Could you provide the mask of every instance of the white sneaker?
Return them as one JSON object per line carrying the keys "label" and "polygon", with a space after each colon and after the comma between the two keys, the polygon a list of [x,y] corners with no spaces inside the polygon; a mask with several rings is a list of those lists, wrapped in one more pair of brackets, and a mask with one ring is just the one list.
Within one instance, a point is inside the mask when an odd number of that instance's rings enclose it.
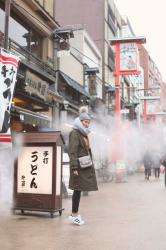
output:
{"label": "white sneaker", "polygon": [[81,215],[78,215],[74,217],[72,214],[67,218],[71,221],[73,221],[73,218],[77,217],[81,220],[82,220]]}
{"label": "white sneaker", "polygon": [[78,217],[73,217],[72,222],[75,224],[80,226],[84,224],[84,222],[81,218],[80,220],[80,217],[76,216]]}

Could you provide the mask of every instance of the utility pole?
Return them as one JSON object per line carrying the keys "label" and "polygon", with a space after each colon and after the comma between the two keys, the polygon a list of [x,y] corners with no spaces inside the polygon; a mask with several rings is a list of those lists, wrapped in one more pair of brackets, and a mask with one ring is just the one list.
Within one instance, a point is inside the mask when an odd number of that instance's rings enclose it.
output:
{"label": "utility pole", "polygon": [[5,21],[4,36],[4,47],[7,51],[8,50],[8,46],[9,32],[9,22],[10,12],[11,0],[5,0]]}

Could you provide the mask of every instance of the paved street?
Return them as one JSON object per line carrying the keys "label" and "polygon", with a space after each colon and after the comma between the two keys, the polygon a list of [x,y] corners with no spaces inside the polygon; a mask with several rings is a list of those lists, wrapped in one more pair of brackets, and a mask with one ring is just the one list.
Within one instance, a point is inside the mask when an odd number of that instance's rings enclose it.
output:
{"label": "paved street", "polygon": [[84,216],[86,224],[80,227],[72,224],[67,219],[70,209],[71,199],[65,199],[63,203],[64,211],[62,217],[57,216],[52,219],[49,214],[33,214],[29,212],[27,216],[23,215],[14,215],[3,217],[1,214],[0,231],[0,249],[3,250],[87,250],[166,250],[166,244],[165,234],[166,230],[166,189],[165,189],[162,176],[160,180],[154,180],[154,176],[149,182],[144,180],[144,174],[138,174],[140,175],[130,176],[127,183],[99,183],[100,192],[94,192],[85,197],[82,197],[80,213]]}

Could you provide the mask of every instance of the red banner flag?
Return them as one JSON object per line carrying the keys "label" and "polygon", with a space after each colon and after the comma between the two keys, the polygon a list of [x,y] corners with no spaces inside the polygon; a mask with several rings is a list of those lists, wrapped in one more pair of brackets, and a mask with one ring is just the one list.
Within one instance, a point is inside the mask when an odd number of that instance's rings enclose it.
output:
{"label": "red banner flag", "polygon": [[19,58],[11,53],[4,50],[5,49],[0,48],[0,142],[9,142],[11,141],[10,120],[10,111],[14,88],[15,86],[17,71],[18,68]]}

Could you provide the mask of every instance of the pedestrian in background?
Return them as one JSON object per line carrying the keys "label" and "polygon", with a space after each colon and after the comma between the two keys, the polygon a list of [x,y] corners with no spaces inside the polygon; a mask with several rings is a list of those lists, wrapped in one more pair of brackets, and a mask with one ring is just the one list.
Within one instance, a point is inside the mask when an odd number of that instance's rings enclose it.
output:
{"label": "pedestrian in background", "polygon": [[155,179],[159,179],[160,175],[160,169],[161,159],[159,158],[161,158],[159,153],[155,152],[154,151],[152,158],[152,166],[154,171]]}
{"label": "pedestrian in background", "polygon": [[148,180],[149,180],[149,178],[151,175],[152,162],[152,158],[150,152],[148,151],[146,151],[143,159],[143,162],[145,170],[145,179]]}
{"label": "pedestrian in background", "polygon": [[98,190],[94,166],[93,165],[92,155],[89,142],[88,135],[90,132],[89,128],[90,122],[90,116],[86,112],[82,112],[79,117],[75,119],[73,128],[69,135],[69,149],[70,167],[70,171],[69,188],[73,190],[72,203],[72,212],[69,218],[74,224],[83,226],[84,222],[79,214],[78,214],[81,195],[81,191],[94,191]]}
{"label": "pedestrian in background", "polygon": [[164,169],[165,174],[164,181],[165,187],[166,185],[166,156],[165,153],[162,153],[162,158],[161,163],[163,167],[164,165],[164,167],[165,171]]}

